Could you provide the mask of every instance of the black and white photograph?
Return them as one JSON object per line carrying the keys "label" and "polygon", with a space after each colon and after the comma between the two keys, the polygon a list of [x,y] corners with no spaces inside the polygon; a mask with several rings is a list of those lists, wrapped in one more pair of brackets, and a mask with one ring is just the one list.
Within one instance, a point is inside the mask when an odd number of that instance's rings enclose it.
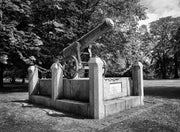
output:
{"label": "black and white photograph", "polygon": [[0,132],[180,132],[180,0],[0,0]]}

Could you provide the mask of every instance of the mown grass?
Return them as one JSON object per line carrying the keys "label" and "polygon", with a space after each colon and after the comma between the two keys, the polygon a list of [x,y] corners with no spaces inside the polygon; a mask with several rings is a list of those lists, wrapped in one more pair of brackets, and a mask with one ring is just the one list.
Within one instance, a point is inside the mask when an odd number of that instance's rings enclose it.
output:
{"label": "mown grass", "polygon": [[[28,104],[27,84],[24,85],[20,84],[10,85],[12,84],[5,84],[6,92],[0,93],[0,132],[17,132],[15,131],[22,132],[35,131],[39,132],[50,131],[59,132],[57,131],[80,132],[92,131],[111,132],[119,132],[117,131],[126,132],[176,132],[180,131],[180,80],[144,80],[145,105],[143,107],[139,107],[124,111],[110,117],[108,117],[102,120],[95,120],[83,118],[78,118],[74,116],[67,115],[63,113],[46,108],[37,106],[36,105]],[[23,90],[26,89],[26,91]]]}

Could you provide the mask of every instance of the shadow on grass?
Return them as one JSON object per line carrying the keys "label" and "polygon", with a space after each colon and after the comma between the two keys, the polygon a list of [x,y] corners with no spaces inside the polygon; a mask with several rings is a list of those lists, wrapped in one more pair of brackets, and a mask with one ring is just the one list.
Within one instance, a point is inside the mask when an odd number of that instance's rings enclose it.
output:
{"label": "shadow on grass", "polygon": [[30,105],[31,104],[29,100],[27,99],[23,100],[14,100],[10,102],[21,103],[26,103]]}
{"label": "shadow on grass", "polygon": [[154,87],[145,87],[144,92],[145,96],[155,96],[164,98],[173,99],[180,99],[180,87],[169,87],[158,86]]}
{"label": "shadow on grass", "polygon": [[10,102],[21,103],[23,108],[38,108],[45,112],[48,116],[55,117],[66,117],[78,119],[89,119],[86,117],[84,117],[80,115],[76,115],[69,113],[64,112],[62,111],[58,111],[55,109],[43,106],[44,105],[35,104],[31,103],[28,99],[26,100],[15,100]]}
{"label": "shadow on grass", "polygon": [[2,93],[6,93],[19,92],[28,92],[28,84],[12,84],[6,83],[8,84],[4,84],[4,88],[2,89],[0,89],[1,94]]}

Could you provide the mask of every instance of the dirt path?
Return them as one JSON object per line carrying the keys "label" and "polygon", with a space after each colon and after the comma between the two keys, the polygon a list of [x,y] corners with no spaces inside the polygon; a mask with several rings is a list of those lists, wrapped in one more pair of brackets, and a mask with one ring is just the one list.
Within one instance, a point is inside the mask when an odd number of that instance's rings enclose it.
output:
{"label": "dirt path", "polygon": [[28,92],[12,92],[12,91],[0,93],[0,132],[49,132],[56,132],[60,131],[65,132],[90,132],[94,131],[107,132],[115,132],[119,131],[126,132],[161,132],[180,132],[180,86],[166,87],[159,87],[155,86],[151,87],[147,84],[150,82],[145,82],[146,87],[145,90],[145,105],[141,107],[134,108],[117,114],[109,117],[102,120],[98,120],[88,119],[60,112],[43,107],[38,106],[34,105],[28,103]]}

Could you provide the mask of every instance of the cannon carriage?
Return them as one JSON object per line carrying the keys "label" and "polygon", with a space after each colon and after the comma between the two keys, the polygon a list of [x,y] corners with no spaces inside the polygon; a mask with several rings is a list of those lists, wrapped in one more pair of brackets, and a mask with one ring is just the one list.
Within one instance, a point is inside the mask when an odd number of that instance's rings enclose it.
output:
{"label": "cannon carriage", "polygon": [[[89,58],[92,56],[91,49],[92,44],[94,44],[93,42],[99,38],[100,36],[114,27],[114,24],[112,20],[108,18],[106,18],[102,23],[89,32],[73,43],[71,44],[67,47],[60,53],[63,57],[63,63],[64,77],[69,78],[74,78],[78,77],[78,74],[82,71],[86,71],[87,68],[88,70],[87,64],[87,60],[84,62],[82,62],[82,55],[84,55],[84,54],[89,56]],[[85,52],[81,52],[85,50],[85,49],[87,49],[87,51]]]}

